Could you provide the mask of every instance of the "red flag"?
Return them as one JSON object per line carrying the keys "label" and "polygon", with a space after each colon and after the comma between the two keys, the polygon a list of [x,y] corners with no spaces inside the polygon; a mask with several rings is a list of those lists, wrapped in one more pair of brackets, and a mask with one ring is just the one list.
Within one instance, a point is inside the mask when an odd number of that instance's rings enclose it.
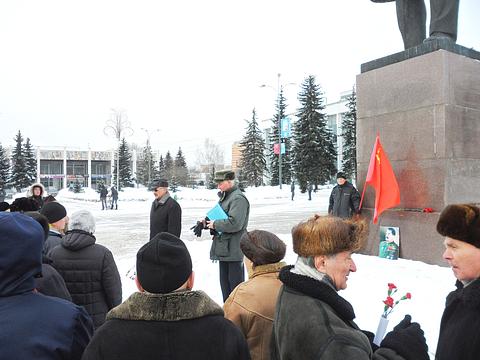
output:
{"label": "red flag", "polygon": [[379,135],[377,135],[370,161],[361,201],[360,206],[363,201],[363,198],[366,186],[371,185],[375,190],[375,208],[373,220],[373,224],[378,221],[378,216],[385,210],[400,204],[400,190],[390,163],[386,154],[380,142]]}

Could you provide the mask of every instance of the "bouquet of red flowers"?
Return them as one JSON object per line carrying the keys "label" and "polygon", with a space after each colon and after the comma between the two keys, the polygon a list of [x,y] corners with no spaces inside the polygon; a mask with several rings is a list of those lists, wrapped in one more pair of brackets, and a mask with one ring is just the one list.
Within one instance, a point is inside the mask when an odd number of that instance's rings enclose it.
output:
{"label": "bouquet of red flowers", "polygon": [[391,283],[388,283],[388,291],[387,298],[383,301],[384,305],[384,310],[382,316],[382,317],[387,318],[389,314],[393,311],[394,307],[402,300],[411,299],[411,293],[408,292],[403,296],[399,299],[395,301],[392,296],[397,292],[397,288],[395,284]]}

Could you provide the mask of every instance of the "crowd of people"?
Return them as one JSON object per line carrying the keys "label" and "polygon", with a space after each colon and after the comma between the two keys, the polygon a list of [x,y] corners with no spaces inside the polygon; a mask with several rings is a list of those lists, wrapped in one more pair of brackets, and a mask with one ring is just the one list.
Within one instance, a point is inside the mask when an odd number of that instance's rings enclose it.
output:
{"label": "crowd of people", "polygon": [[[367,221],[357,216],[356,193],[343,177],[338,177],[341,205],[335,206],[336,193],[332,192],[333,203],[329,216],[316,215],[292,227],[292,244],[298,260],[292,265],[283,263],[287,245],[274,234],[263,230],[247,230],[250,205],[246,197],[235,185],[235,173],[227,170],[215,173],[219,191],[219,204],[226,217],[200,219],[194,231],[197,235],[207,228],[212,235],[211,259],[219,261],[220,281],[224,302],[223,308],[201,290],[194,290],[195,276],[190,253],[181,238],[181,207],[169,194],[167,180],[159,180],[153,185],[154,196],[150,216],[150,237],[137,253],[135,282],[138,290],[122,302],[122,283],[110,249],[95,243],[95,217],[88,210],[79,210],[68,216],[66,207],[54,199],[43,199],[41,186],[34,184],[31,197],[13,202],[8,211],[0,211],[0,359],[280,359],[429,360],[427,345],[422,328],[408,315],[387,334],[379,346],[373,343],[374,334],[362,330],[354,323],[355,313],[352,305],[338,293],[347,287],[348,275],[358,269],[351,255],[361,248],[368,234]],[[445,251],[443,257],[451,267],[457,280],[457,289],[448,295],[441,323],[436,355],[437,360],[476,360],[480,351],[480,338],[477,330],[480,324],[480,208],[469,204],[448,205],[440,214],[436,229],[444,238]],[[244,264],[249,278],[244,280]]]}

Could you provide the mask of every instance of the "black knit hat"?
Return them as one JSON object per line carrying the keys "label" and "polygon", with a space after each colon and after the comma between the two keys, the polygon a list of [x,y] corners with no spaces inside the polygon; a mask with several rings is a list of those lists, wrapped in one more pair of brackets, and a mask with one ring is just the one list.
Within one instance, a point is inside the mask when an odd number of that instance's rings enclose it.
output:
{"label": "black knit hat", "polygon": [[336,176],[337,180],[339,178],[347,179],[345,173],[343,172],[338,172]]}
{"label": "black knit hat", "polygon": [[48,220],[50,224],[52,224],[62,219],[68,215],[64,206],[57,202],[50,202],[46,204],[41,208],[40,213],[45,216]]}
{"label": "black knit hat", "polygon": [[161,294],[171,292],[181,287],[187,280],[192,272],[192,261],[188,250],[182,240],[169,233],[163,232],[154,236],[148,243],[141,247],[137,254],[137,260],[136,264],[138,280],[144,290],[151,293],[157,293]]}
{"label": "black knit hat", "polygon": [[441,212],[437,225],[437,232],[442,235],[471,244],[480,249],[480,210],[477,206],[470,204],[455,204],[453,205],[449,205]]}
{"label": "black knit hat", "polygon": [[245,233],[241,238],[240,247],[244,255],[252,262],[254,266],[276,263],[280,261],[284,258],[286,251],[286,244],[274,234],[270,232],[261,230],[255,230]]}

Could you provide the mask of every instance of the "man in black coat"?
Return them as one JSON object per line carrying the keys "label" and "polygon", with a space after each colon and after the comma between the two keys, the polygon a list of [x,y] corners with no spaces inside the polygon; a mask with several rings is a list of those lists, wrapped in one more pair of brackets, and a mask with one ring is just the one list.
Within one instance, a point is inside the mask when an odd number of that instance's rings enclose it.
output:
{"label": "man in black coat", "polygon": [[192,291],[194,280],[191,257],[184,243],[174,235],[165,232],[156,235],[138,251],[136,264],[137,268],[136,284],[139,291],[131,295],[128,299],[108,313],[106,323],[98,329],[84,353],[83,360],[164,359],[180,359],[237,360],[250,359],[248,345],[241,331],[231,322],[224,318],[223,309],[202,291]]}
{"label": "man in black coat", "polygon": [[181,232],[181,219],[182,211],[178,202],[171,197],[168,191],[168,181],[163,179],[162,180],[158,180],[153,184],[153,188],[155,199],[152,204],[150,215],[150,240],[157,234],[163,232],[167,232],[179,237]]}
{"label": "man in black coat", "polygon": [[445,237],[444,244],[446,249],[442,256],[450,265],[457,280],[456,284],[457,289],[447,296],[445,309],[442,317],[435,360],[474,360],[479,359],[480,349],[480,223],[480,209],[476,206],[469,204],[448,205],[442,212],[437,223],[437,232]]}
{"label": "man in black coat", "polygon": [[337,172],[337,185],[333,188],[330,196],[329,203],[328,214],[336,216],[342,218],[350,218],[353,214],[357,214],[361,211],[359,210],[360,200],[360,196],[358,192],[354,186],[346,180],[346,175],[342,172]]}

